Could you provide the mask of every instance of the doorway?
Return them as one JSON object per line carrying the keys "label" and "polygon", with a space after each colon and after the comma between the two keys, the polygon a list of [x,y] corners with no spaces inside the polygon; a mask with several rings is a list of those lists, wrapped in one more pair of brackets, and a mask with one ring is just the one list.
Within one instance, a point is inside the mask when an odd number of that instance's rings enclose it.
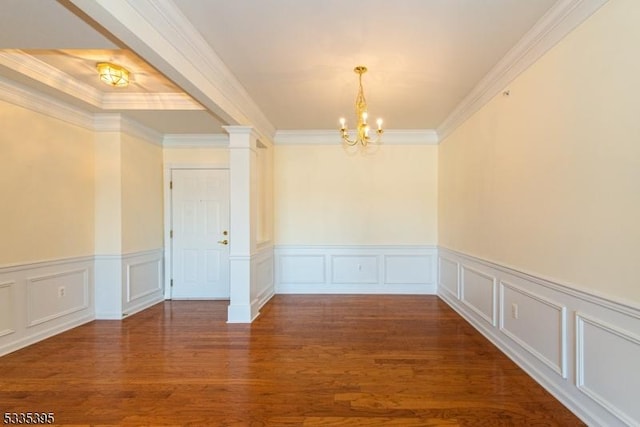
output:
{"label": "doorway", "polygon": [[175,299],[230,299],[229,278],[229,171],[225,169],[171,169],[171,200],[170,204],[171,226],[171,277],[170,298]]}

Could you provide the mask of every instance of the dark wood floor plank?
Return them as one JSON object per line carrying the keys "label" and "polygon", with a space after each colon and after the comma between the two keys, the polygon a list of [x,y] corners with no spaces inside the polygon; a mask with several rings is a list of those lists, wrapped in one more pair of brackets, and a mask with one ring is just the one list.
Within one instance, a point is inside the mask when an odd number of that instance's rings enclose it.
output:
{"label": "dark wood floor plank", "polygon": [[167,301],[121,321],[96,321],[0,358],[0,412],[55,412],[57,423],[69,425],[244,425],[321,426],[327,425],[472,426],[582,426],[580,421],[447,306],[434,296],[275,296],[252,325],[226,324],[227,302],[208,301]]}

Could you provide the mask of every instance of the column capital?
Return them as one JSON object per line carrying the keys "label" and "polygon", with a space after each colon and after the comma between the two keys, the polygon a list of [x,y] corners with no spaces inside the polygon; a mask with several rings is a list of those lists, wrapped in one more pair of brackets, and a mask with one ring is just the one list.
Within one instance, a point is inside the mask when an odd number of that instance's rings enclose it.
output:
{"label": "column capital", "polygon": [[256,149],[257,143],[259,136],[254,127],[248,126],[231,125],[229,126],[223,126],[223,128],[229,135],[229,148],[245,148]]}

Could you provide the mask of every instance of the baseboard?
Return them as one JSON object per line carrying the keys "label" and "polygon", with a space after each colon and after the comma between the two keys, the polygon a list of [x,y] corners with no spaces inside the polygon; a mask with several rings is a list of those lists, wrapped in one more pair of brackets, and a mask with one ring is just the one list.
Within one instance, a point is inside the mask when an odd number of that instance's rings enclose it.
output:
{"label": "baseboard", "polygon": [[586,423],[595,426],[615,426],[640,425],[640,411],[634,399],[640,394],[640,377],[636,364],[640,357],[640,310],[591,293],[501,265],[443,248],[439,248],[438,263],[439,267],[438,295],[481,333]]}
{"label": "baseboard", "polygon": [[330,294],[435,294],[437,289],[436,280],[436,268],[437,250],[435,246],[423,245],[347,245],[337,246],[319,245],[313,246],[291,245],[275,246],[275,293]]}

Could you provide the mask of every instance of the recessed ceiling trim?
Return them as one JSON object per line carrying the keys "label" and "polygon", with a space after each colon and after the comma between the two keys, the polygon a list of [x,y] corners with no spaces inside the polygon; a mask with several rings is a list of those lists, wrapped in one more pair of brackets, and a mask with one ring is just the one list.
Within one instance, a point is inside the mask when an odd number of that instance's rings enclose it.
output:
{"label": "recessed ceiling trim", "polygon": [[559,0],[536,24],[491,70],[457,106],[447,117],[437,129],[437,133],[442,141],[496,95],[503,91],[505,87],[574,29],[605,4],[609,0]]}
{"label": "recessed ceiling trim", "polygon": [[94,131],[93,122],[93,115],[90,113],[54,99],[32,89],[20,85],[16,83],[0,77],[0,99],[17,106],[22,107],[77,126]]}
{"label": "recessed ceiling trim", "polygon": [[78,81],[69,75],[32,56],[21,50],[0,51],[0,64],[48,86],[96,107],[100,107],[102,100],[102,93],[96,89],[88,85]]}
{"label": "recessed ceiling trim", "polygon": [[[284,130],[276,132],[274,139],[275,144],[280,145],[331,145],[342,146],[342,141],[339,134],[334,130]],[[383,142],[379,145],[436,145],[439,141],[438,135],[435,130],[429,129],[412,129],[410,130],[385,130]]]}

